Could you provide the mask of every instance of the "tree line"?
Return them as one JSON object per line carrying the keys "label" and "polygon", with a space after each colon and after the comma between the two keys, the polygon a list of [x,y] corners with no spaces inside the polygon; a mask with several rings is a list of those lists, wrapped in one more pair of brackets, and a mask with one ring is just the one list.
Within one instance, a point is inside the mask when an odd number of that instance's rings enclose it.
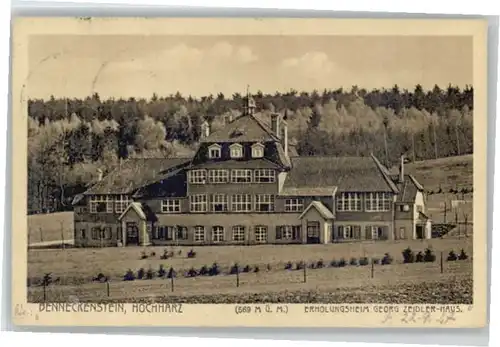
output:
{"label": "tree line", "polygon": [[[136,157],[156,157],[191,156],[196,149],[200,137],[202,121],[207,120],[213,132],[223,127],[228,116],[234,117],[241,113],[245,95],[236,93],[229,97],[221,93],[198,98],[177,94],[166,96],[153,95],[150,99],[123,98],[103,100],[97,93],[84,99],[66,98],[32,99],[28,101],[28,210],[34,213],[52,210],[71,209],[71,200],[74,195],[85,190],[95,177],[98,168],[106,173],[117,166],[120,161]],[[472,153],[473,103],[473,89],[470,85],[462,89],[451,85],[445,88],[435,87],[426,91],[419,84],[412,90],[400,89],[397,85],[390,89],[367,90],[354,86],[349,90],[340,89],[308,92],[292,90],[285,93],[265,94],[260,91],[253,95],[261,115],[265,117],[274,112],[286,114],[290,139],[295,142],[299,155],[365,156],[373,153],[390,166],[404,153],[411,161]]]}

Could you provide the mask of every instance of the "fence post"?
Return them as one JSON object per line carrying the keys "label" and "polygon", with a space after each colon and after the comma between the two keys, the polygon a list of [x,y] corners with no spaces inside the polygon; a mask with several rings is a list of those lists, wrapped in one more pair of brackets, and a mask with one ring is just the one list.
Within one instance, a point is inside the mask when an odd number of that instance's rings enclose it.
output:
{"label": "fence post", "polygon": [[306,283],[307,279],[306,267],[306,263],[304,261],[303,264],[303,282]]}
{"label": "fence post", "polygon": [[441,251],[440,256],[440,271],[442,275],[443,272],[443,251]]}
{"label": "fence post", "polygon": [[44,281],[43,284],[43,299],[45,303],[46,301],[46,281]]}
{"label": "fence post", "polygon": [[239,287],[239,266],[237,266],[236,269],[236,286]]}
{"label": "fence post", "polygon": [[171,292],[174,292],[174,271],[172,267],[171,278]]}
{"label": "fence post", "polygon": [[109,281],[106,281],[107,296],[109,297],[110,295],[110,288]]}
{"label": "fence post", "polygon": [[39,228],[40,236],[40,241],[43,242],[43,231],[41,227]]}

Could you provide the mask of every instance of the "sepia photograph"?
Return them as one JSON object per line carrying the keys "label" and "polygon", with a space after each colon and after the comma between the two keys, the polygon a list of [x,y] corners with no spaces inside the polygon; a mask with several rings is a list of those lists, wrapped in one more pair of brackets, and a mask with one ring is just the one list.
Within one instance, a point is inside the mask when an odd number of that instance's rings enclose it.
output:
{"label": "sepia photograph", "polygon": [[484,68],[486,47],[478,47],[474,30],[484,35],[486,26],[476,24],[455,34],[441,22],[442,31],[409,30],[420,25],[400,26],[412,35],[365,25],[363,30],[310,33],[311,23],[288,33],[284,29],[295,26],[292,19],[285,24],[257,24],[254,35],[248,22],[231,32],[222,23],[204,31],[201,20],[184,19],[183,26],[193,25],[191,33],[152,31],[142,19],[143,33],[116,18],[114,31],[110,22],[73,18],[64,30],[56,18],[45,32],[34,32],[42,23],[34,20],[17,23],[33,33],[24,35],[18,94],[20,134],[16,139],[25,173],[13,191],[26,216],[13,252],[20,252],[13,269],[25,267],[17,276],[25,301],[45,312],[62,313],[70,302],[119,309],[121,304],[171,304],[155,310],[175,311],[184,304],[243,305],[229,311],[244,314],[251,304],[303,304],[298,312],[327,313],[373,311],[372,305],[394,305],[383,313],[405,305],[437,305],[432,312],[456,314],[473,308],[481,299],[477,321],[486,320],[486,185],[485,131],[476,139],[478,127],[486,131],[486,98],[477,99],[478,91],[486,95]]}

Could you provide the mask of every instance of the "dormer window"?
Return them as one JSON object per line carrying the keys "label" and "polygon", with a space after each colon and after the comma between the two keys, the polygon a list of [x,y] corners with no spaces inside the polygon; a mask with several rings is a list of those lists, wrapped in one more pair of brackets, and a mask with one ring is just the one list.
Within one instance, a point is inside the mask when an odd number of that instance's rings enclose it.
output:
{"label": "dormer window", "polygon": [[231,158],[242,158],[243,156],[243,149],[242,145],[235,143],[230,146],[230,152]]}
{"label": "dormer window", "polygon": [[221,158],[221,146],[217,144],[212,144],[208,149],[209,158],[212,159],[216,159]]}
{"label": "dormer window", "polygon": [[255,158],[262,158],[264,155],[264,145],[261,144],[261,143],[257,143],[252,146],[252,157]]}

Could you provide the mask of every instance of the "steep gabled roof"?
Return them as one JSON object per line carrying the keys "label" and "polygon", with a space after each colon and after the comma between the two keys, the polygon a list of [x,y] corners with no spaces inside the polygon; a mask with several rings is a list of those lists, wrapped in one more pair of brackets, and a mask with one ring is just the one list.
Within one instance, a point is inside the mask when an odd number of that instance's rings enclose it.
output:
{"label": "steep gabled roof", "polygon": [[98,194],[131,194],[137,189],[150,183],[161,179],[172,171],[181,167],[187,166],[190,162],[191,158],[163,158],[159,159],[153,158],[145,159],[129,159],[121,165],[97,182],[84,193],[85,195]]}
{"label": "steep gabled roof", "polygon": [[305,157],[295,157],[291,158],[292,168],[288,174],[285,182],[284,187],[314,187],[337,186],[339,192],[355,191],[366,192],[397,192],[397,187],[383,172],[372,156],[368,157],[340,157],[318,156],[307,156]]}
{"label": "steep gabled roof", "polygon": [[216,131],[206,137],[201,139],[201,142],[258,142],[279,141],[278,137],[269,128],[253,115],[243,115],[226,124],[223,128]]}
{"label": "steep gabled roof", "polygon": [[398,188],[399,192],[397,199],[398,202],[402,202],[413,203],[415,200],[418,191],[423,191],[423,188],[413,176],[408,174],[404,175],[404,182],[402,183],[399,182],[399,175],[392,174],[391,178],[395,183]]}
{"label": "steep gabled roof", "polygon": [[299,219],[302,219],[307,213],[311,208],[315,208],[320,214],[324,219],[333,219],[334,217],[333,213],[321,202],[319,201],[312,201],[307,208],[303,211],[299,217]]}

